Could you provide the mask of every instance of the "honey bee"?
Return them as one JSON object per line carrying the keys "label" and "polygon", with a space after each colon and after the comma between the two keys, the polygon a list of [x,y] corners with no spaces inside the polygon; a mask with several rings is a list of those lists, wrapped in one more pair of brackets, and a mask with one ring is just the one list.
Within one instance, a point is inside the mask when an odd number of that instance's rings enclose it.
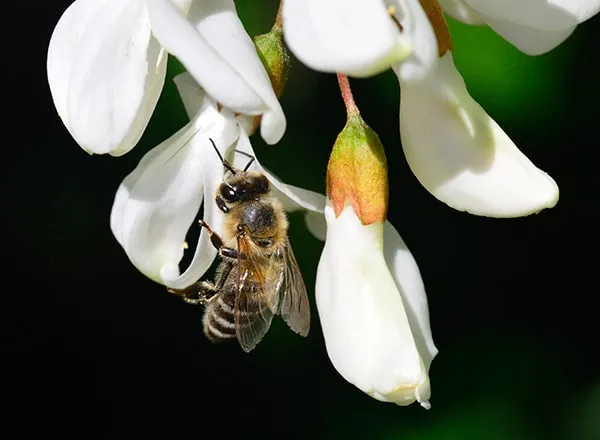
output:
{"label": "honey bee", "polygon": [[199,224],[208,231],[212,245],[217,249],[221,260],[217,268],[214,281],[199,281],[184,289],[168,289],[172,293],[180,295],[186,302],[206,305],[203,320],[203,332],[211,342],[220,342],[236,337],[242,349],[249,353],[260,342],[269,329],[274,315],[280,315],[290,328],[302,336],[308,335],[310,323],[310,308],[306,288],[287,235],[288,222],[281,203],[270,194],[270,182],[265,175],[248,169],[255,158],[238,150],[251,159],[243,170],[233,168],[221,155],[211,138],[214,147],[225,169],[223,181],[218,187],[215,197],[216,206],[224,213],[223,233],[222,237],[203,221]]}

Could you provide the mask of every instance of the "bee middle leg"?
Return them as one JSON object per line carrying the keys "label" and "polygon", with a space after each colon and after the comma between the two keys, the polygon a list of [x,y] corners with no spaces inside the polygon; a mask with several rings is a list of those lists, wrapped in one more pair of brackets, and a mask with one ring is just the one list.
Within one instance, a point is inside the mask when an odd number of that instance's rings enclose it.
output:
{"label": "bee middle leg", "polygon": [[236,259],[238,258],[238,253],[236,249],[229,247],[225,246],[222,239],[219,234],[212,230],[212,228],[203,220],[199,220],[200,226],[206,228],[209,234],[209,237],[213,246],[218,250],[220,255],[223,256]]}

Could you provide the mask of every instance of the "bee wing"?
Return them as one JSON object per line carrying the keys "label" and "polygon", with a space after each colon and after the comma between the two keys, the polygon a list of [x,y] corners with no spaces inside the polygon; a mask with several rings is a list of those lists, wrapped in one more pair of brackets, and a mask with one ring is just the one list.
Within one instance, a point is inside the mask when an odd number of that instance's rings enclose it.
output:
{"label": "bee wing", "polygon": [[281,258],[283,275],[280,288],[280,292],[279,313],[291,329],[303,336],[308,335],[310,324],[310,308],[306,288],[299,267],[288,239],[282,250]]}
{"label": "bee wing", "polygon": [[248,240],[242,237],[238,238],[239,270],[238,290],[236,298],[234,312],[237,338],[243,350],[249,352],[259,343],[270,327],[275,310],[276,298],[276,283],[269,274],[260,268],[252,254]]}

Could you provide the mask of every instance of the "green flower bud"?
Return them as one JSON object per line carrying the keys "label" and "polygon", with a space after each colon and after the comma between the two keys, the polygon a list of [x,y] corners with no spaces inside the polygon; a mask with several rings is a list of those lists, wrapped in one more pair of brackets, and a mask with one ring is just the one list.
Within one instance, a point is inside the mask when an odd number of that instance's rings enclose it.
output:
{"label": "green flower bud", "polygon": [[258,54],[262,61],[268,73],[274,90],[277,96],[280,97],[282,93],[287,80],[290,64],[290,60],[283,41],[283,30],[277,22],[268,33],[262,34],[254,37],[254,41]]}

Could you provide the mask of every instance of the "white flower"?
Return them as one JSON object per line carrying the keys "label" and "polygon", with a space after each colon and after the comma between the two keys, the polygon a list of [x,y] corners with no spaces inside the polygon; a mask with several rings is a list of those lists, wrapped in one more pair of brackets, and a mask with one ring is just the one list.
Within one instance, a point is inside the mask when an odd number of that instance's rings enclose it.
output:
{"label": "white flower", "polygon": [[[186,235],[204,200],[203,219],[219,233],[223,215],[214,202],[215,192],[223,177],[223,166],[209,139],[213,139],[222,155],[226,158],[235,149],[254,155],[247,135],[235,118],[232,112],[226,109],[219,110],[214,100],[205,94],[187,73],[175,79],[191,121],[174,135],[146,154],[133,172],[124,179],[117,192],[111,214],[111,228],[116,239],[124,249],[131,262],[144,274],[155,281],[172,288],[185,288],[200,278],[211,264],[216,254],[206,231],[202,230],[192,261],[187,269],[180,275],[179,264],[183,256]],[[303,209],[322,211],[324,203],[324,196],[282,183],[267,171],[255,160],[251,169],[265,173],[272,183],[273,191],[288,210]],[[240,154],[234,155],[233,166],[243,168],[248,159]]]}
{"label": "white flower", "polygon": [[577,25],[592,17],[600,11],[600,0],[451,0],[439,0],[440,4],[449,15],[468,24],[486,24],[501,36],[523,52],[530,55],[536,55],[544,53],[556,47],[572,34]]}
{"label": "white flower", "polygon": [[440,60],[436,67],[424,81],[415,83],[401,81],[400,128],[402,144],[409,166],[422,185],[437,198],[455,209],[475,214],[496,217],[511,217],[527,215],[555,206],[559,196],[558,186],[550,176],[536,167],[517,147],[493,119],[471,98],[460,75],[455,68],[451,52],[447,52]]}
{"label": "white flower", "polygon": [[[325,71],[337,70],[350,75],[361,76],[374,73],[391,66],[399,78],[401,90],[400,128],[403,148],[412,171],[430,193],[453,208],[475,214],[493,217],[516,217],[530,214],[555,205],[559,194],[556,183],[526,158],[492,118],[470,97],[449,51],[439,59],[438,45],[430,23],[418,1],[352,2],[342,4],[313,0],[287,0],[284,5],[284,21],[286,41],[296,56],[314,69]],[[394,42],[413,51],[403,59],[387,56]],[[456,14],[467,18],[472,11],[462,4],[455,4]],[[353,50],[356,38],[364,40],[365,49]],[[382,55],[376,59],[367,55],[367,48],[373,53]],[[400,26],[395,25],[388,12],[393,13]],[[302,33],[308,27],[310,32]]]}
{"label": "white flower", "polygon": [[430,387],[428,373],[431,362],[437,352],[431,336],[426,295],[416,262],[397,232],[389,222],[383,224],[379,222],[364,226],[350,205],[346,206],[337,218],[329,201],[324,211],[327,224],[327,238],[317,272],[316,297],[319,314],[328,353],[333,365],[345,379],[372,397],[381,401],[407,405],[417,401],[425,408],[429,408]]}
{"label": "white flower", "polygon": [[254,45],[238,18],[232,0],[216,0],[209,2],[198,0],[101,0],[76,0],[63,14],[56,26],[48,48],[47,69],[49,85],[56,108],[66,127],[81,147],[90,153],[122,155],[135,146],[150,119],[164,83],[167,57],[165,50],[174,55],[183,63],[206,92],[219,103],[235,112],[252,115],[262,114],[261,134],[267,143],[275,143],[282,137],[286,124],[285,117],[271,86],[269,78],[256,52]]}
{"label": "white flower", "polygon": [[[407,78],[417,79],[426,73],[436,61],[438,51],[434,32],[418,0],[392,0],[369,2],[358,0],[285,0],[283,7],[284,35],[289,48],[299,60],[313,69],[326,72],[342,72],[348,75],[358,77],[371,76],[401,62],[403,73]],[[404,32],[399,32],[398,25],[389,17],[390,10],[402,27]]]}

